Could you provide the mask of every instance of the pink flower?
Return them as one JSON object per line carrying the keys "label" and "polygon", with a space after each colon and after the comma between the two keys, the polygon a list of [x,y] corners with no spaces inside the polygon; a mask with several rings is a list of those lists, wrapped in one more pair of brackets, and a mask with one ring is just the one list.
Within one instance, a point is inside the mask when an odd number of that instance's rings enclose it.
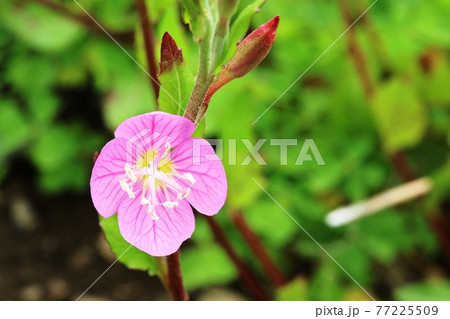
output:
{"label": "pink flower", "polygon": [[210,144],[204,139],[190,137],[196,128],[191,121],[180,116],[157,112],[153,112],[133,117],[120,124],[115,133],[115,138],[106,144],[97,159],[93,169],[90,183],[92,200],[99,214],[106,218],[118,213],[118,223],[121,234],[131,244],[153,256],[164,256],[175,252],[186,239],[190,238],[195,228],[195,221],[191,205],[198,211],[206,215],[214,215],[223,207],[227,191],[227,182],[223,166]]}

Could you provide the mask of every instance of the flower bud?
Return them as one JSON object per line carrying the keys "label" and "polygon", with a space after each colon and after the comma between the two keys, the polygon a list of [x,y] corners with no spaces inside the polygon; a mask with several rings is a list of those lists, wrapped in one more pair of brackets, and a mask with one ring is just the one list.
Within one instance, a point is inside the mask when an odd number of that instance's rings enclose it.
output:
{"label": "flower bud", "polygon": [[280,17],[278,15],[259,27],[244,39],[238,46],[234,56],[224,67],[222,73],[229,73],[222,75],[228,78],[238,78],[243,76],[258,66],[268,54],[273,44],[276,34],[276,29],[277,29]]}
{"label": "flower bud", "polygon": [[211,98],[219,89],[232,80],[243,76],[259,65],[269,52],[274,42],[280,17],[278,15],[259,27],[244,39],[238,46],[234,57],[225,65],[218,78],[215,82],[211,84],[204,98],[202,112],[200,119],[207,110]]}

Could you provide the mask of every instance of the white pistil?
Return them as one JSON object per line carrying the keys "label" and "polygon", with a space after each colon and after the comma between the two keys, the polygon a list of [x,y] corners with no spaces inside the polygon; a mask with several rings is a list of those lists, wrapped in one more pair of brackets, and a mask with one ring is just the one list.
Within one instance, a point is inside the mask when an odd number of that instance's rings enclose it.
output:
{"label": "white pistil", "polygon": [[170,147],[171,147],[169,142],[166,142],[165,146],[165,150],[161,158],[161,160],[166,158],[168,155],[170,151]]}
{"label": "white pistil", "polygon": [[179,184],[173,179],[168,176],[164,173],[159,171],[158,170],[155,177],[162,182],[169,188],[179,193],[184,191],[181,185]]}
{"label": "white pistil", "polygon": [[155,214],[156,213],[155,208],[158,203],[156,193],[156,181],[154,177],[152,176],[148,176],[147,183],[148,189],[149,187],[150,195],[149,199],[150,203],[148,207],[150,211],[150,209],[151,208],[152,209],[152,213]]}
{"label": "white pistil", "polygon": [[[165,145],[164,152],[160,157],[156,156],[149,162],[147,166],[139,169],[132,165],[126,163],[124,168],[126,177],[119,180],[121,188],[127,193],[130,198],[136,198],[132,188],[135,183],[139,183],[142,188],[140,204],[144,206],[147,205],[147,213],[155,220],[160,219],[156,214],[156,207],[159,205],[172,209],[180,205],[178,201],[187,197],[191,192],[191,187],[185,188],[176,178],[190,182],[192,186],[196,181],[192,174],[187,172],[182,174],[175,171],[167,173],[159,169],[171,161],[168,159],[171,147],[169,141]],[[167,201],[162,202],[158,202],[157,193],[157,187],[161,188]],[[175,201],[171,200],[168,189],[174,191],[177,197]]]}
{"label": "white pistil", "polygon": [[166,202],[162,203],[162,204],[164,207],[173,208],[178,206],[178,202],[176,201],[172,202],[169,195],[167,188],[165,184],[162,184],[162,189],[166,198]]}
{"label": "white pistil", "polygon": [[177,201],[173,202],[171,201],[167,201],[162,204],[165,207],[167,207],[171,209],[178,206],[178,202]]}
{"label": "white pistil", "polygon": [[148,211],[147,211],[150,216],[151,214],[151,218],[154,220],[158,220],[159,218],[156,214],[156,208],[151,205],[148,206]]}
{"label": "white pistil", "polygon": [[127,183],[126,179],[122,178],[124,179],[120,179],[119,182],[122,189],[127,193],[130,198],[135,198],[135,195],[129,184]]}
{"label": "white pistil", "polygon": [[191,182],[191,184],[194,184],[196,181],[192,175],[191,173],[185,173],[181,175],[183,176],[183,178]]}
{"label": "white pistil", "polygon": [[178,193],[177,199],[179,200],[183,199],[188,196],[191,192],[191,188],[190,187],[188,188],[183,192],[182,193]]}
{"label": "white pistil", "polygon": [[135,174],[134,173],[134,168],[130,165],[127,162],[125,165],[125,172],[127,176],[131,181],[133,183],[135,183],[137,180],[137,178]]}

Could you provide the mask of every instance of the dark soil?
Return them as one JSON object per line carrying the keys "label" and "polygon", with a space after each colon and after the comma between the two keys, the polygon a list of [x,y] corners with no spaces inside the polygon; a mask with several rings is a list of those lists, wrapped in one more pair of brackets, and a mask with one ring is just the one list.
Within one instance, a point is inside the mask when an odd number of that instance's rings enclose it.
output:
{"label": "dark soil", "polygon": [[[37,172],[24,155],[14,154],[8,159],[9,165],[8,173],[0,185],[0,300],[75,300],[117,259],[110,250],[98,223],[98,217],[90,198],[87,181],[84,193],[69,193],[54,195],[42,193],[37,182]],[[158,278],[148,276],[145,272],[130,270],[117,261],[82,298],[92,300],[151,300],[168,298]],[[62,100],[58,121],[63,122],[75,119],[84,123],[106,135],[110,134],[103,124],[101,113],[101,97],[94,91],[92,81],[88,81],[85,88],[66,90],[57,90]]]}
{"label": "dark soil", "polygon": [[[0,300],[75,300],[114,262],[115,258],[110,251],[99,226],[97,214],[91,203],[89,194],[66,194],[55,196],[40,193],[33,183],[33,169],[24,161],[18,160],[11,168],[2,185],[0,193]],[[150,277],[144,272],[129,270],[118,262],[84,295],[82,299],[121,300],[144,300],[167,299],[165,292],[158,279]]]}

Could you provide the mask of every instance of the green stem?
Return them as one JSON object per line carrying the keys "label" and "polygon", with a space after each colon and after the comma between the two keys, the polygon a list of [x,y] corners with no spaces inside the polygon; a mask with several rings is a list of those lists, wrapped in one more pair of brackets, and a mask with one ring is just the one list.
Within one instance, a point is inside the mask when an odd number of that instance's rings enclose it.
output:
{"label": "green stem", "polygon": [[224,54],[224,50],[228,35],[229,31],[229,25],[230,19],[225,17],[219,17],[218,21],[215,27],[214,37],[212,43],[212,50],[210,68],[210,74],[213,74],[221,60]]}
{"label": "green stem", "polygon": [[199,42],[199,56],[198,71],[195,84],[186,109],[185,112],[185,117],[193,121],[196,126],[199,123],[203,114],[201,110],[203,102],[209,87],[213,81],[213,77],[211,69],[211,61],[212,45],[214,24],[210,21],[204,36]]}

